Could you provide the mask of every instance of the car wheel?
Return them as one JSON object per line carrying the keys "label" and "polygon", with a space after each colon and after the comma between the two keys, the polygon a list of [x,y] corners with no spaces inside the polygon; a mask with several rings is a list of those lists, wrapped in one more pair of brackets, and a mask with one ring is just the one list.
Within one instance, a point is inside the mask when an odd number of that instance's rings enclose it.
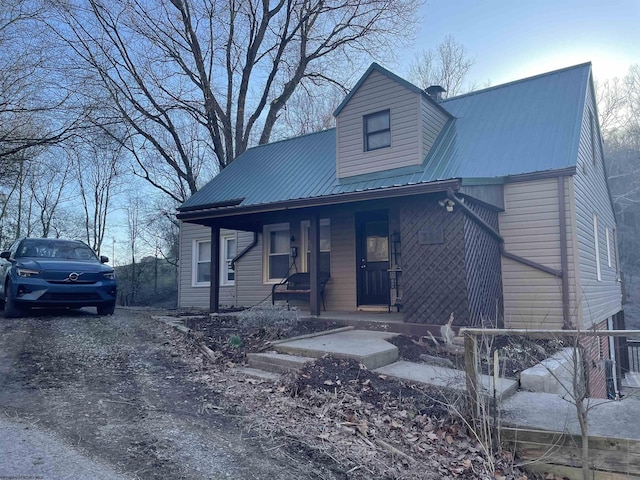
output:
{"label": "car wheel", "polygon": [[115,310],[115,301],[110,303],[98,306],[97,307],[97,311],[98,315],[104,316],[105,315],[113,315]]}
{"label": "car wheel", "polygon": [[24,310],[16,305],[12,297],[11,292],[11,284],[8,280],[5,289],[4,312],[4,318],[18,318],[24,316]]}

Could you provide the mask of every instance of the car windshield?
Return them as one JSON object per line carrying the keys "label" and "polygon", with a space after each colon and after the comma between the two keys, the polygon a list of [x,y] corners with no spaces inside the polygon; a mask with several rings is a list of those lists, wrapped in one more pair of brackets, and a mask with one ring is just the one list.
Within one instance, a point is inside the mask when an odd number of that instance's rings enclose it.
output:
{"label": "car windshield", "polygon": [[16,257],[29,257],[52,258],[82,260],[98,260],[93,251],[87,246],[79,242],[59,240],[49,240],[29,239],[22,242],[16,253]]}

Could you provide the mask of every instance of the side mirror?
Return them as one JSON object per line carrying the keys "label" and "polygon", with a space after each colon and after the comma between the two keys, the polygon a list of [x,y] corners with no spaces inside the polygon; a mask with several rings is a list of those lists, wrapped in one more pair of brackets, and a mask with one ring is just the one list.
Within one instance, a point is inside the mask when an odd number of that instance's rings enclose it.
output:
{"label": "side mirror", "polygon": [[108,263],[109,262],[109,258],[105,256],[100,256],[100,262],[104,264],[104,263]]}
{"label": "side mirror", "polygon": [[0,253],[0,258],[7,259],[7,261],[10,257],[10,251],[4,251]]}

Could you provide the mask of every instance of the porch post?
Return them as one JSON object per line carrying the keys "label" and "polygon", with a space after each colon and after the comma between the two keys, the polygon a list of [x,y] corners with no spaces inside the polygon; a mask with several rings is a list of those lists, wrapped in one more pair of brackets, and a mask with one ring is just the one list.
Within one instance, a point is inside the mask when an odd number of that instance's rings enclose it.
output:
{"label": "porch post", "polygon": [[314,213],[310,219],[309,241],[310,257],[309,274],[310,272],[310,314],[313,316],[320,316],[321,297],[320,294],[320,283],[319,279],[320,269],[319,263],[320,259],[320,233],[319,216]]}
{"label": "porch post", "polygon": [[220,227],[216,225],[211,227],[211,248],[210,255],[211,259],[210,266],[210,297],[209,301],[211,313],[217,313],[219,310],[219,298],[220,276]]}

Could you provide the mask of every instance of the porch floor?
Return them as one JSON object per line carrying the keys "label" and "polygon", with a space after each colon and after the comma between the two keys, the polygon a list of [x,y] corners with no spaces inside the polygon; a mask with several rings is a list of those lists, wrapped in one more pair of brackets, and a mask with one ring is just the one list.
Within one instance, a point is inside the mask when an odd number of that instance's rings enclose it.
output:
{"label": "porch floor", "polygon": [[398,333],[411,336],[427,336],[430,332],[436,336],[440,336],[440,326],[411,323],[404,323],[403,312],[373,311],[321,311],[319,316],[311,316],[309,310],[300,310],[300,316],[302,320],[320,319],[321,320],[332,321],[340,325],[348,326],[352,326],[358,329],[384,331]]}

